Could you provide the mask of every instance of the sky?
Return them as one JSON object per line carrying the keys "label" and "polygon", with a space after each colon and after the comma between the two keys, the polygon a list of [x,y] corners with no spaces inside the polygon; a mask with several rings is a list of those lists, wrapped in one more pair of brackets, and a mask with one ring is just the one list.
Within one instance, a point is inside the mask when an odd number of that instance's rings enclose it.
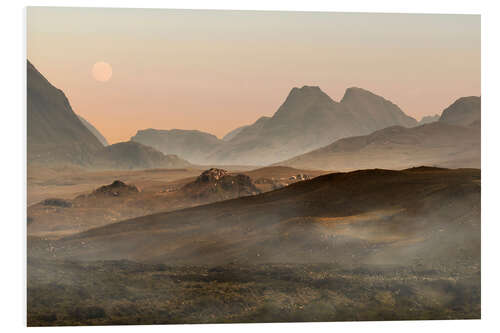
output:
{"label": "sky", "polygon": [[[292,88],[307,85],[318,86],[334,100],[339,101],[348,87],[356,86],[369,90],[390,100],[415,119],[438,113],[462,96],[481,95],[480,58],[480,16],[444,14],[385,14],[363,13],[229,11],[46,7],[28,7],[27,12],[27,57],[50,82],[66,94],[74,111],[88,120],[112,143],[129,140],[139,129],[197,129],[221,137],[236,127],[253,123],[261,116],[271,116],[283,102]],[[96,76],[96,65],[109,64],[113,71],[107,82]],[[100,76],[107,78],[110,73],[106,72]]]}

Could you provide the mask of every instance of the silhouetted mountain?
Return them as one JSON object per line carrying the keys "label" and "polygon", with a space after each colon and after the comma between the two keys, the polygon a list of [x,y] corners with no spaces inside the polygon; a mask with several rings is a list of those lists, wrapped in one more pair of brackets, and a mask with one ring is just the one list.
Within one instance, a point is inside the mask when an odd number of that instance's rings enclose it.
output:
{"label": "silhouetted mountain", "polygon": [[[469,167],[480,168],[481,162],[480,154],[481,150],[480,142],[481,136],[479,122],[480,118],[480,100],[471,103],[465,99],[460,99],[445,110],[439,121],[411,128],[406,128],[399,126],[389,127],[364,136],[351,137],[338,140],[331,144],[324,147],[276,164],[300,168],[310,168],[326,170],[349,170],[369,168],[380,168],[401,169],[423,164],[428,165],[448,167]],[[467,126],[455,125],[472,122]]]}
{"label": "silhouetted mountain", "polygon": [[120,169],[138,169],[161,168],[184,168],[192,165],[187,161],[182,159],[175,155],[165,155],[153,148],[139,143],[137,142],[130,141],[113,144],[103,148],[94,154],[92,162],[92,166],[97,168]]}
{"label": "silhouetted mountain", "polygon": [[271,118],[262,118],[252,125],[245,127],[223,146],[210,156],[210,160],[219,163],[246,164],[269,164],[325,145],[339,138],[369,133],[372,130],[394,125],[413,126],[417,122],[412,118],[407,116],[394,104],[380,97],[360,88],[349,88],[340,104],[334,101],[318,87],[305,86],[301,88],[293,88],[283,104]]}
{"label": "silhouetted mountain", "polygon": [[305,86],[301,88],[293,88],[283,104],[272,117],[261,117],[253,124],[240,127],[230,132],[221,140],[212,135],[197,131],[173,130],[140,130],[131,140],[152,146],[165,153],[173,153],[194,163],[205,164],[219,164],[266,165],[323,146],[340,138],[370,133],[372,130],[394,125],[415,126],[416,120],[404,114],[396,105],[381,97],[360,88],[348,88],[341,103],[334,101],[318,87]]}
{"label": "silhouetted mountain", "polygon": [[46,164],[73,163],[83,165],[88,164],[93,153],[103,146],[79,119],[72,109],[68,100],[63,92],[52,85],[43,76],[28,60],[27,65],[27,131],[28,163],[37,162]]}
{"label": "silhouetted mountain", "polygon": [[181,130],[177,129],[167,130],[147,129],[145,130],[139,130],[130,140],[135,141],[154,148],[166,154],[175,154],[193,163],[197,163],[201,164],[206,163],[206,156],[219,146],[225,142],[210,134],[195,130]]}
{"label": "silhouetted mountain", "polygon": [[444,122],[449,124],[466,126],[474,123],[481,120],[481,98],[476,96],[472,96],[468,97],[464,97],[460,98],[447,108],[443,112],[439,120],[439,121]]}
{"label": "silhouetted mountain", "polygon": [[77,115],[80,120],[95,137],[100,141],[103,146],[108,146],[109,144],[104,136],[89,122],[86,119],[79,115]]}

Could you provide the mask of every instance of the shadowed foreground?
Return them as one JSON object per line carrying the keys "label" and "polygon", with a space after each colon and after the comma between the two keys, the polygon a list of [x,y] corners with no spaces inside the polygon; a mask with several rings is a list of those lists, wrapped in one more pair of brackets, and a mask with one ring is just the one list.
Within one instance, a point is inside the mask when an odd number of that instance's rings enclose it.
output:
{"label": "shadowed foreground", "polygon": [[213,268],[201,267],[171,267],[160,264],[149,265],[126,261],[113,261],[88,263],[31,261],[28,294],[28,322],[30,326],[65,325],[101,325],[191,323],[259,322],[385,320],[445,319],[480,318],[480,271],[473,267],[463,271],[449,271],[445,269],[424,269],[420,267],[368,266],[348,269],[332,264],[259,265],[245,266],[226,265]]}

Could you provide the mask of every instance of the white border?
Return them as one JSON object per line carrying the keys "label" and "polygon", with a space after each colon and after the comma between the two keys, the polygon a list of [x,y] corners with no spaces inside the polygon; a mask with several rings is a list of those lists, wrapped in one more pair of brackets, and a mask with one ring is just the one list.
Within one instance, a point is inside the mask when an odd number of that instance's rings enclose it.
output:
{"label": "white border", "polygon": [[[496,316],[499,312],[499,295],[500,272],[498,259],[500,238],[496,194],[500,185],[499,178],[500,169],[498,164],[500,113],[498,90],[500,75],[498,62],[500,58],[498,33],[500,29],[499,6],[496,1],[425,0],[415,1],[364,0],[322,1],[309,0],[265,1],[258,0],[232,1],[196,1],[192,0],[176,1],[144,0],[30,1],[20,1],[2,2],[1,16],[1,57],[4,70],[0,76],[1,124],[1,147],[2,165],[0,199],[2,209],[1,230],[0,252],[2,261],[0,309],[1,327],[7,332],[25,329],[26,294],[25,289],[25,213],[26,191],[25,148],[26,143],[25,124],[25,68],[26,64],[25,35],[25,6],[54,6],[156,8],[228,9],[368,12],[453,13],[482,14],[482,104],[483,108],[482,159],[483,189],[482,244],[483,251],[482,264],[482,320],[393,322],[278,324],[205,325],[143,326],[125,326],[78,328],[84,331],[154,331],[167,330],[179,332],[201,331],[216,332],[240,331],[244,332],[284,330],[295,332],[311,329],[322,331],[338,330],[342,332],[404,332],[440,331],[469,332],[473,330],[484,332],[494,331],[498,325]],[[75,328],[34,328],[30,330],[46,330],[71,331]]]}

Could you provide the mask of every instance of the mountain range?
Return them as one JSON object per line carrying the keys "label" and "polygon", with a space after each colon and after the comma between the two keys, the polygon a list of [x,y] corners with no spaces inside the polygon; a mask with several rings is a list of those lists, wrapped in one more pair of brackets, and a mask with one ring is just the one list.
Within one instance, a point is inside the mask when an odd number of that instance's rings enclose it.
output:
{"label": "mountain range", "polygon": [[318,87],[308,86],[292,89],[285,100],[272,117],[261,117],[252,124],[236,128],[221,139],[211,134],[195,130],[166,130],[150,129],[140,130],[129,141],[110,145],[94,126],[75,113],[63,92],[55,87],[28,61],[27,69],[28,149],[28,162],[50,165],[71,164],[93,168],[122,169],[153,168],[182,168],[194,163],[200,165],[284,165],[302,169],[335,170],[349,170],[379,167],[400,169],[422,164],[450,167],[480,167],[480,128],[481,98],[473,96],[460,98],[442,112],[441,116],[425,117],[419,122],[405,114],[397,105],[382,97],[357,87],[348,88],[340,102],[336,102]]}
{"label": "mountain range", "polygon": [[253,124],[237,128],[229,133],[221,140],[209,134],[196,131],[174,130],[168,131],[152,130],[140,131],[131,139],[154,147],[165,153],[174,153],[191,161],[189,156],[195,151],[194,162],[203,164],[216,163],[221,164],[266,165],[318,148],[340,138],[370,133],[375,130],[390,126],[397,125],[410,127],[417,125],[417,121],[407,115],[397,106],[391,102],[366,90],[354,87],[347,89],[341,101],[337,102],[333,100],[318,87],[306,86],[300,88],[293,88],[284,102],[272,117],[261,117]]}
{"label": "mountain range", "polygon": [[411,128],[407,128],[400,126],[391,126],[364,136],[351,137],[338,140],[327,146],[276,164],[300,168],[309,168],[327,170],[351,170],[369,168],[383,168],[400,169],[423,164],[444,167],[467,167],[480,168],[481,160],[481,131],[480,127],[481,111],[481,98],[472,96],[459,99],[444,110],[438,121]]}

